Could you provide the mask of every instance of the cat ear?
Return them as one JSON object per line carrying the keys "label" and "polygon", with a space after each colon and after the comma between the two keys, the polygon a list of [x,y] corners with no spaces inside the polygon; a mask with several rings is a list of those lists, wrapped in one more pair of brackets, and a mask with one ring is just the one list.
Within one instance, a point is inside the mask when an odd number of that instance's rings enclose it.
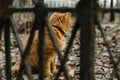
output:
{"label": "cat ear", "polygon": [[52,14],[57,14],[57,15],[61,13],[59,12],[55,12]]}
{"label": "cat ear", "polygon": [[66,11],[65,16],[71,16],[72,15],[71,12],[67,12]]}
{"label": "cat ear", "polygon": [[50,20],[59,15],[61,13],[59,12],[53,12],[49,18],[49,20]]}

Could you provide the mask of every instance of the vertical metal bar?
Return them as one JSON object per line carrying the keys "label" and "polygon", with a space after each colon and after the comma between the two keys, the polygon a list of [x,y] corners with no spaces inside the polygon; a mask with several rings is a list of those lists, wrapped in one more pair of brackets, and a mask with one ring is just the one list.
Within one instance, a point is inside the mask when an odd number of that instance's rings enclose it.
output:
{"label": "vertical metal bar", "polygon": [[5,34],[5,53],[6,57],[5,55],[6,63],[5,67],[6,69],[6,80],[11,80],[11,63],[10,50],[10,30],[9,19],[8,18],[4,18],[5,20],[4,24],[5,28],[4,30]]}
{"label": "vertical metal bar", "polygon": [[[2,35],[3,25],[3,18],[0,17],[0,41],[2,39]],[[0,80],[2,80],[2,70],[0,70]]]}
{"label": "vertical metal bar", "polygon": [[[39,20],[38,18],[41,18],[41,22],[38,21],[39,23],[38,24],[40,25],[38,26],[39,28],[38,28],[39,29],[39,45],[38,45],[38,49],[39,49],[39,63],[38,63],[39,64],[39,78],[40,80],[44,80],[44,37],[45,36],[44,33],[45,31],[44,30],[45,30],[45,20],[44,21],[45,17],[44,14],[45,12],[43,12],[43,14],[40,13],[40,14],[36,14],[37,20]],[[41,9],[43,9],[44,8],[43,2],[44,2],[44,0],[37,0],[37,3],[40,3],[41,6],[42,8]],[[37,15],[40,15],[41,17],[38,17]],[[42,17],[41,15],[43,15]],[[39,13],[39,12],[38,12]],[[39,23],[40,23],[40,24]]]}
{"label": "vertical metal bar", "polygon": [[104,0],[104,8],[106,8],[106,0]]}
{"label": "vertical metal bar", "polygon": [[0,69],[0,80],[2,80],[2,74]]}
{"label": "vertical metal bar", "polygon": [[2,23],[0,18],[0,41],[2,37],[2,33],[3,27],[1,24]]}
{"label": "vertical metal bar", "polygon": [[[104,10],[106,7],[106,0],[104,0]],[[102,17],[103,20],[105,13],[106,12],[101,13],[103,14]]]}
{"label": "vertical metal bar", "polygon": [[94,49],[95,37],[95,33],[94,18],[94,8],[96,7],[93,2],[96,2],[96,0],[82,0],[78,3],[77,10],[77,16],[78,22],[80,26],[81,31],[80,36],[81,37],[80,40],[81,47],[80,48],[81,53],[80,54],[80,59],[81,57],[80,62],[80,80],[95,80],[94,75]]}
{"label": "vertical metal bar", "polygon": [[47,14],[46,9],[44,5],[44,3],[39,0],[36,4],[35,7],[36,11],[35,12],[35,19],[36,27],[39,31],[38,38],[39,39],[38,48],[39,52],[38,50],[39,54],[38,53],[39,58],[39,62],[38,60],[39,68],[39,78],[40,80],[44,80],[44,37],[45,35],[44,34],[45,30],[44,32],[46,21],[45,23],[45,18]]}
{"label": "vertical metal bar", "polygon": [[44,0],[40,0],[38,1],[44,2]]}
{"label": "vertical metal bar", "polygon": [[40,2],[44,3],[44,0],[36,0],[36,3],[40,3]]}
{"label": "vertical metal bar", "polygon": [[81,60],[80,65],[81,63],[80,70],[80,77],[81,75],[80,80],[95,80],[94,77],[94,35],[95,35],[94,31],[95,33],[94,29],[94,25],[92,24],[88,24],[83,27],[90,27],[86,30],[87,29],[81,30],[81,35],[80,35],[81,37],[80,41],[81,45],[80,49],[81,51],[81,55],[80,53]]}
{"label": "vertical metal bar", "polygon": [[[39,66],[39,78],[40,80],[44,80],[44,37],[45,35],[44,34],[45,30],[44,32],[45,28],[45,21],[43,19],[43,22],[38,26],[39,28],[39,38],[38,36],[39,40],[39,45],[38,46],[39,52],[39,56],[38,54],[39,58],[39,64],[38,62]],[[41,25],[41,26],[40,27],[40,25]]]}
{"label": "vertical metal bar", "polygon": [[[114,13],[111,9],[110,14],[110,21],[114,21],[114,16],[115,18]],[[110,8],[113,9],[113,0],[111,0],[111,4]]]}

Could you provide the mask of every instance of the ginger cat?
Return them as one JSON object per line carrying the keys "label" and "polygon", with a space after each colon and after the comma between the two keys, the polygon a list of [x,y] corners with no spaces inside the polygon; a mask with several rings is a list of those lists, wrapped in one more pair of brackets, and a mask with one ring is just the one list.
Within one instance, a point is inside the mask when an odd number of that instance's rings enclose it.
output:
{"label": "ginger cat", "polygon": [[[72,25],[71,13],[70,12],[62,13],[58,12],[54,12],[50,17],[49,19],[49,23],[52,28],[58,43],[59,48],[62,49],[65,44],[65,35],[64,37],[65,33],[67,33],[69,31]],[[45,77],[47,77],[52,76],[55,72],[56,74],[56,66],[55,61],[56,55],[57,55],[54,47],[52,42],[51,41],[48,30],[47,29],[46,27],[45,30],[45,42],[44,51],[45,49],[44,53],[45,51],[44,57],[45,55],[44,62],[44,70],[45,68],[44,72]],[[38,43],[38,31],[36,31],[35,34],[33,41],[33,44],[31,45],[30,52],[26,60],[27,60],[27,61],[29,65],[29,67],[30,65],[32,69],[36,69],[37,71],[38,67],[38,59],[39,61],[38,52],[38,47],[37,49]],[[18,63],[16,66],[15,64],[12,68],[12,73],[14,74],[18,72],[19,67]],[[25,48],[28,38],[25,39],[27,40],[24,40],[23,44]]]}

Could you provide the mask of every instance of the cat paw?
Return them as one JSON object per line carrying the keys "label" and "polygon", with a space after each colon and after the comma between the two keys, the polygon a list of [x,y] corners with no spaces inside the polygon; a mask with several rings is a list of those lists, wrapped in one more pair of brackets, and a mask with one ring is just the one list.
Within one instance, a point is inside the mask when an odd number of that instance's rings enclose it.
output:
{"label": "cat paw", "polygon": [[17,74],[19,70],[19,66],[16,66],[16,65],[12,67],[11,70],[12,74]]}
{"label": "cat paw", "polygon": [[53,74],[49,72],[46,72],[44,73],[45,77],[49,77],[53,76]]}
{"label": "cat paw", "polygon": [[57,70],[55,65],[53,68],[52,66],[51,73],[53,74],[57,73]]}

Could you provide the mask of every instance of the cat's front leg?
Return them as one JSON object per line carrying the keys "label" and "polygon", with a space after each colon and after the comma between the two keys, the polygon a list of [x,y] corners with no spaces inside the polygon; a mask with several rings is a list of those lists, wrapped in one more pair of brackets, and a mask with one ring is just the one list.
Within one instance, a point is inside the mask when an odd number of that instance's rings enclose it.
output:
{"label": "cat's front leg", "polygon": [[14,64],[16,65],[12,66],[11,71],[12,74],[17,74],[19,70],[20,66],[18,64]]}
{"label": "cat's front leg", "polygon": [[57,72],[55,59],[56,56],[53,56],[51,61],[51,65],[49,66],[51,66],[51,70],[52,74],[55,74]]}
{"label": "cat's front leg", "polygon": [[13,74],[17,74],[19,70],[21,62],[21,57],[20,52],[17,56],[19,56],[16,58],[18,58],[16,63],[11,67],[11,73]]}
{"label": "cat's front leg", "polygon": [[50,77],[54,75],[51,73],[51,66],[50,68],[51,63],[51,59],[49,55],[45,55],[44,66],[44,73],[45,77]]}

